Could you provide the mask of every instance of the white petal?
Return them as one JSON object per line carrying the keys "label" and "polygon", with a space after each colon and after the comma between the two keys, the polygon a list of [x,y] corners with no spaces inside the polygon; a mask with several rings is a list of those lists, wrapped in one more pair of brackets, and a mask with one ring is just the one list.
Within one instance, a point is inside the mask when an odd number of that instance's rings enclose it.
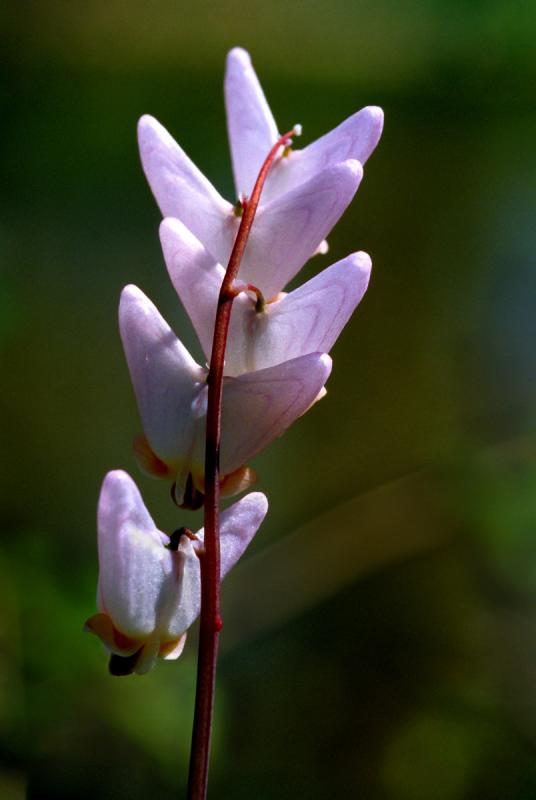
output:
{"label": "white petal", "polygon": [[[260,526],[267,512],[268,506],[266,497],[262,493],[256,492],[249,494],[221,513],[220,524],[221,579],[223,579],[241,557]],[[201,593],[199,559],[195,556],[185,559],[183,578],[183,590],[180,606],[169,620],[168,630],[171,637],[178,636],[190,627],[200,613]],[[197,534],[201,544],[204,539],[204,532],[202,528]]]}
{"label": "white petal", "polygon": [[156,607],[165,579],[166,565],[170,552],[163,546],[170,540],[157,529],[145,507],[137,487],[127,473],[118,470],[108,473],[102,485],[98,508],[99,587],[106,613],[110,616],[116,628],[126,635],[136,639],[146,638],[154,631],[156,623]]}
{"label": "white petal", "polygon": [[160,237],[165,260],[171,280],[193,324],[208,362],[211,353],[215,317],[219,292],[224,275],[224,269],[206,250],[196,237],[178,220],[168,218],[163,221],[160,227]]}
{"label": "white petal", "polygon": [[349,159],[354,159],[364,164],[375,148],[380,138],[383,126],[383,110],[377,107],[371,106],[362,109],[347,119],[337,127],[302,150],[291,149],[287,156],[278,160],[269,173],[263,192],[263,203],[281,195],[310,179],[327,166],[336,164]]}
{"label": "white petal", "polygon": [[223,393],[221,457],[221,475],[229,474],[245,463],[283,433],[291,424],[309,408],[326,382],[331,370],[331,358],[325,354],[313,353],[258,372],[244,374],[237,378],[225,378]]}
{"label": "white petal", "polygon": [[179,658],[182,653],[184,649],[187,637],[185,632],[173,645],[172,647],[168,646],[161,647],[159,655],[165,660],[175,660]]}
{"label": "white petal", "polygon": [[178,470],[188,460],[196,427],[195,402],[204,388],[204,372],[195,362],[148,298],[136,286],[127,286],[122,292],[119,311],[120,331],[146,437],[155,454],[168,465]]}
{"label": "white petal", "polygon": [[[306,283],[276,302],[268,304],[263,313],[256,314],[251,303],[247,311],[250,317],[248,332],[243,334],[241,342],[229,341],[229,351],[251,355],[246,368],[258,370],[313,352],[329,352],[366,290],[370,276],[371,262],[367,254],[360,251],[334,264]],[[245,332],[248,328],[245,322],[239,327]],[[237,318],[232,333],[239,329]]]}
{"label": "white petal", "polygon": [[173,607],[168,605],[165,616],[162,616],[159,622],[160,629],[167,638],[172,639],[180,637],[191,625],[199,614],[201,601],[200,574],[199,559],[194,550],[192,543],[183,536],[179,550],[182,554],[183,561],[181,594],[180,603]]}
{"label": "white petal", "polygon": [[277,127],[251,62],[249,54],[241,48],[233,48],[227,57],[225,82],[224,87],[228,130],[237,198],[250,195],[261,167],[271,148],[278,138]]}
{"label": "white petal", "polygon": [[239,222],[233,213],[232,205],[225,201],[164,128],[153,118],[146,115],[139,120],[138,135],[141,159],[146,176],[156,200],[164,217],[176,217],[186,225],[218,260],[228,257]]}
{"label": "white petal", "polygon": [[303,285],[276,302],[266,306],[266,313],[269,319],[270,339],[266,341],[259,340],[257,347],[259,354],[272,350],[271,358],[283,361],[310,352],[329,352],[355,308],[361,300],[368,286],[371,268],[371,259],[365,252],[357,252],[335,263]]}
{"label": "white petal", "polygon": [[195,553],[191,540],[186,536],[182,536],[178,550],[174,551],[166,551],[169,555],[168,567],[160,595],[157,612],[157,627],[161,643],[178,638],[186,631],[190,624],[192,603],[199,603],[198,586],[192,586],[192,574],[197,574],[198,568],[198,558]]}
{"label": "white petal", "polygon": [[240,280],[256,285],[268,300],[277,295],[313,254],[343,213],[354,196],[362,177],[362,168],[358,161],[350,160],[327,168],[307,182],[267,204],[260,207],[255,218],[239,272]]}
{"label": "white petal", "polygon": [[220,528],[221,574],[222,580],[241,557],[265,518],[268,508],[268,501],[264,494],[256,491],[247,495],[227,509],[221,515]]}
{"label": "white petal", "polygon": [[160,645],[158,634],[155,634],[147,641],[139,654],[134,666],[133,670],[136,674],[143,675],[150,671],[156,662]]}

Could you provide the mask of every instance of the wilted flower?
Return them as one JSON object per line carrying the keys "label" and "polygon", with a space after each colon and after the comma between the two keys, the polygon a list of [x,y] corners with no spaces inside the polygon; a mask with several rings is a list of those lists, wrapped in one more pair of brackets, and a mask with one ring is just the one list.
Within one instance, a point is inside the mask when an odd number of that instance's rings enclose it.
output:
{"label": "wilted flower", "polygon": [[[98,509],[99,580],[97,601],[98,613],[86,622],[85,629],[99,636],[111,655],[110,671],[117,675],[148,672],[157,658],[174,659],[179,657],[184,647],[187,630],[198,616],[200,609],[200,570],[198,553],[203,545],[203,530],[194,535],[182,529],[169,536],[157,529],[143,502],[137,487],[128,474],[122,471],[114,471],[107,474],[101,490]],[[267,511],[267,501],[262,493],[251,493],[222,513],[220,533],[221,557],[221,576],[224,577],[241,556],[259,527]]]}
{"label": "wilted flower", "polygon": [[[289,294],[278,294],[272,302],[265,303],[252,293],[242,293],[235,298],[231,319],[225,363],[225,375],[236,375],[246,372],[264,369],[297,357],[316,352],[329,352],[353,311],[364,295],[370,278],[371,260],[365,252],[352,254],[332,265]],[[191,232],[179,220],[167,218],[160,225],[161,242],[171,280],[193,324],[206,357],[210,358],[218,296],[224,274],[224,268],[218,264]]]}
{"label": "wilted flower", "polygon": [[[144,469],[150,474],[175,481],[174,495],[176,503],[193,507],[201,504],[204,487],[204,460],[207,390],[207,370],[196,363],[148,298],[136,286],[126,286],[122,293],[119,312],[120,330],[146,438],[138,441],[137,454]],[[253,479],[245,463],[279,436],[312,405],[321,393],[331,370],[331,359],[327,354],[311,353],[262,370],[224,379],[220,470],[223,494],[231,495],[246,488]]]}
{"label": "wilted flower", "polygon": [[[300,151],[288,147],[272,168],[266,182],[239,273],[240,279],[259,288],[267,300],[272,299],[318,249],[353,197],[362,177],[362,165],[376,145],[381,133],[383,118],[380,108],[368,107],[355,114],[331,132]],[[176,217],[199,239],[217,263],[226,264],[238,230],[240,207],[224,200],[163,127],[153,117],[143,116],[138,125],[141,158],[148,181],[164,217]],[[228,125],[237,195],[242,200],[250,193],[262,163],[279,136],[276,125],[246,52],[236,47],[228,56],[225,89]]]}

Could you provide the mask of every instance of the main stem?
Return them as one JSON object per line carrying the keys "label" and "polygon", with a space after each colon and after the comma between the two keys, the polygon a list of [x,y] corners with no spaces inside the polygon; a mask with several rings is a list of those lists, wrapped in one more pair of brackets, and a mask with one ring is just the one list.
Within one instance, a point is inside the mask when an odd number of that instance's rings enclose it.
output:
{"label": "main stem", "polygon": [[188,786],[188,800],[206,800],[207,786],[219,636],[222,626],[220,603],[219,464],[221,433],[221,416],[224,363],[232,306],[236,293],[233,287],[252,226],[265,180],[280,148],[287,145],[297,131],[293,130],[278,139],[271,149],[259,173],[250,198],[243,203],[243,214],[219,294],[208,378],[208,397],[205,462],[204,550],[200,557],[201,581],[201,606],[196,694]]}

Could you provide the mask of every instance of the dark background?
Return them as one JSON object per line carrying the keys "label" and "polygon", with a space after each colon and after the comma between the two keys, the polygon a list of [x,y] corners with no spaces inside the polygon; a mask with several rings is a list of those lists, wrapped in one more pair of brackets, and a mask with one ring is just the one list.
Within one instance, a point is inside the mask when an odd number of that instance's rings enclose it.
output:
{"label": "dark background", "polygon": [[82,634],[82,623],[94,611],[97,570],[94,514],[104,472],[120,466],[133,474],[162,530],[198,522],[169,504],[166,485],[143,478],[134,464],[130,442],[140,427],[117,331],[116,310],[120,287],[134,281],[153,299],[197,357],[201,352],[165,271],[157,237],[159,214],[139,167],[134,128],[141,113],[152,113],[167,127],[223,194],[234,199],[221,92],[226,50],[238,43],[249,50],[281,130],[301,121],[306,145],[366,103],[384,106],[385,130],[355,201],[330,238],[331,252],[305,266],[300,281],[357,248],[370,252],[374,266],[369,292],[336,346],[328,396],[255,463],[272,511],[247,556],[228,579],[210,797],[227,799],[364,798],[374,800],[525,800],[536,797],[536,558],[534,185],[536,9],[535,3],[446,0],[271,2],[21,2],[1,5],[0,161],[2,196],[0,219],[1,482],[0,621],[0,798],[134,798],[183,796],[194,692],[195,633],[179,663],[162,663],[146,678],[112,679],[98,641]]}

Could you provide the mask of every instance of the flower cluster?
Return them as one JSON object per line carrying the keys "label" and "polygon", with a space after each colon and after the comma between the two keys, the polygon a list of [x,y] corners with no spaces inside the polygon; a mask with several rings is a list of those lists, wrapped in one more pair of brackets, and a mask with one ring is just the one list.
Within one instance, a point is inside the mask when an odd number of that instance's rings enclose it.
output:
{"label": "flower cluster", "polygon": [[[383,119],[381,109],[370,107],[360,110],[328,134],[301,150],[282,146],[267,178],[240,267],[226,350],[221,427],[220,492],[227,497],[247,489],[256,478],[248,462],[323,396],[331,368],[329,351],[366,290],[372,265],[367,253],[352,253],[287,295],[283,289],[314,253],[327,251],[326,237],[352,200],[362,178],[364,164],[379,140]],[[237,201],[226,202],[157,120],[144,115],[139,124],[139,145],[144,171],[163,216],[159,235],[170,279],[194,327],[206,357],[210,359],[218,297],[243,212],[265,158],[280,136],[246,51],[236,48],[228,54],[225,84],[225,100]],[[132,480],[124,472],[109,472],[102,487],[98,516],[100,577],[97,614],[88,621],[87,628],[98,635],[112,654],[111,669],[114,674],[147,671],[156,657],[177,658],[182,650],[187,630],[199,612],[200,587],[198,551],[204,537],[182,529],[169,537],[155,527]],[[196,363],[149,299],[134,285],[122,291],[119,312],[120,332],[145,434],[135,440],[135,453],[144,472],[170,481],[176,505],[186,508],[200,508],[204,498],[204,457],[207,402],[207,369]],[[232,506],[223,515],[220,536],[222,577],[241,555],[265,516],[267,505],[264,496],[254,492]]]}

